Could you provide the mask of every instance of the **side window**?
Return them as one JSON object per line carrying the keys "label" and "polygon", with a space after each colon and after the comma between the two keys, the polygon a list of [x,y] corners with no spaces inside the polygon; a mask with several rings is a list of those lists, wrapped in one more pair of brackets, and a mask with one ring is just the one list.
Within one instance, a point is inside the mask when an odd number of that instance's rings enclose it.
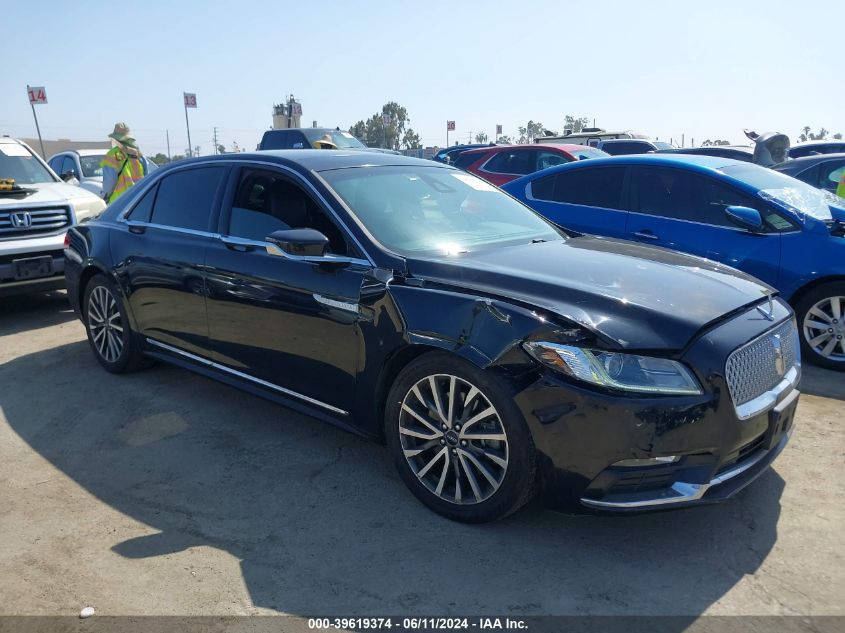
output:
{"label": "side window", "polygon": [[48,163],[50,167],[56,174],[61,175],[60,169],[64,158],[63,154],[58,156],[54,157]]}
{"label": "side window", "polygon": [[342,231],[302,189],[277,172],[257,169],[242,169],[231,209],[228,232],[232,236],[261,242],[274,231],[299,228],[311,228],[319,231],[329,238],[329,251],[334,254],[355,256],[348,246]]}
{"label": "side window", "polygon": [[533,198],[539,200],[554,201],[554,195],[555,183],[557,176],[552,175],[533,181],[531,185],[531,194]]}
{"label": "side window", "polygon": [[795,228],[791,222],[773,210],[761,200],[717,181],[704,178],[696,178],[695,208],[699,222],[736,229],[737,227],[725,216],[725,209],[729,206],[742,206],[752,208],[759,211],[764,222],[765,230],[769,232],[779,232],[792,230]]}
{"label": "side window", "polygon": [[725,214],[725,209],[729,206],[741,206],[753,208],[760,211],[765,207],[752,197],[714,180],[706,179],[700,179],[699,185],[700,189],[700,196],[698,200],[699,222],[735,228],[735,225],[728,220]]}
{"label": "side window", "polygon": [[570,161],[564,154],[556,152],[542,151],[536,151],[536,164],[535,171],[537,171],[565,163]]}
{"label": "side window", "polygon": [[134,207],[127,217],[130,221],[145,222],[150,222],[156,192],[158,187],[154,186],[148,191],[147,191]]}
{"label": "side window", "polygon": [[657,216],[692,221],[699,221],[700,200],[695,197],[694,177],[685,171],[659,168],[641,167],[636,170],[636,198],[632,210],[642,213]]}
{"label": "side window", "polygon": [[465,169],[470,165],[474,163],[481,158],[485,154],[473,152],[463,152],[458,154],[456,158],[451,162],[456,168]]}
{"label": "side window", "polygon": [[287,141],[285,147],[293,149],[307,149],[311,147],[305,135],[301,132],[291,132],[287,133]]}
{"label": "side window", "polygon": [[266,133],[262,143],[261,150],[267,150],[284,149],[286,139],[290,137],[286,132],[273,131],[272,132]]}
{"label": "side window", "polygon": [[626,167],[606,167],[595,169],[576,169],[558,174],[555,178],[555,184],[553,198],[558,202],[611,209],[623,209],[622,196]]}
{"label": "side window", "polygon": [[532,150],[518,149],[498,152],[483,167],[484,171],[494,173],[524,175],[532,172],[534,163]]}
{"label": "side window", "polygon": [[820,178],[819,187],[835,193],[845,170],[845,161],[832,161],[820,166]]}
{"label": "side window", "polygon": [[222,167],[203,167],[180,171],[167,176],[160,182],[152,214],[152,223],[180,228],[203,231],[208,231],[214,204],[226,170]]}

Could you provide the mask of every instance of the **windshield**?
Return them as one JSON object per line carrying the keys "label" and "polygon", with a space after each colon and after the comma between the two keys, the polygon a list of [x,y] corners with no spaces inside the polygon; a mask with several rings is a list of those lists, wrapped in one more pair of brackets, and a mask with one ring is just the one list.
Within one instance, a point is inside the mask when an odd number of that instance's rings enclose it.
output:
{"label": "windshield", "polygon": [[367,147],[350,133],[345,131],[324,129],[308,128],[302,130],[311,145],[315,142],[321,140],[327,135],[331,137],[331,142],[335,144],[338,149],[358,149]]}
{"label": "windshield", "polygon": [[16,185],[20,185],[55,182],[54,178],[47,169],[25,146],[15,143],[1,143],[0,148],[0,179],[14,179]]}
{"label": "windshield", "polygon": [[742,181],[758,189],[762,197],[773,202],[779,206],[800,216],[808,216],[824,221],[831,221],[832,217],[829,205],[838,203],[838,198],[832,194],[818,189],[794,178],[773,170],[751,164],[743,164],[724,167],[719,170],[724,174]]}
{"label": "windshield", "polygon": [[85,177],[102,177],[103,174],[100,165],[101,160],[104,158],[105,154],[100,155],[80,156],[80,163],[84,178]]}
{"label": "windshield", "polygon": [[321,175],[352,210],[369,232],[388,249],[405,256],[432,254],[450,255],[510,244],[564,239],[555,228],[532,211],[486,182],[470,174],[456,170],[421,166],[390,166],[353,168],[322,172]]}
{"label": "windshield", "polygon": [[662,150],[673,149],[673,147],[670,143],[658,141],[652,141],[653,145],[659,150]]}

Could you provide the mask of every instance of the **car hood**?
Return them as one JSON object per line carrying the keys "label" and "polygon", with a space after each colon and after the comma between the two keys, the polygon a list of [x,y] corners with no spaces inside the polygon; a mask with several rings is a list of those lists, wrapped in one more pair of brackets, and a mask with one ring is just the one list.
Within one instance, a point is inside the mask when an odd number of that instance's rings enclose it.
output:
{"label": "car hood", "polygon": [[0,195],[0,208],[13,206],[17,207],[67,202],[72,200],[96,198],[94,194],[80,187],[62,182],[46,182],[48,183],[25,184],[19,184],[23,188],[34,192],[28,195]]}
{"label": "car hood", "polygon": [[408,270],[413,276],[448,285],[476,291],[491,297],[516,300],[559,315],[579,324],[606,340],[626,349],[681,349],[704,327],[743,307],[760,301],[767,293],[776,293],[771,287],[739,271],[711,261],[665,249],[612,239],[584,236],[566,240],[508,247],[470,253],[462,256],[408,259]]}

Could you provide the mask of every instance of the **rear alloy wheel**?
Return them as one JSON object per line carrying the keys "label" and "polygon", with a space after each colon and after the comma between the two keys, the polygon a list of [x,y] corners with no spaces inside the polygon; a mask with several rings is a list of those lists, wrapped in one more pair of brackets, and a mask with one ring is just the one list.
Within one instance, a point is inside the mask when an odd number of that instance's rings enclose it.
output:
{"label": "rear alloy wheel", "polygon": [[820,286],[809,293],[802,299],[797,308],[802,341],[802,351],[806,360],[827,368],[845,371],[845,283],[838,282]]}
{"label": "rear alloy wheel", "polygon": [[535,466],[534,446],[522,415],[513,399],[511,386],[501,377],[450,354],[436,352],[423,355],[400,372],[392,387],[386,409],[385,433],[399,472],[406,484],[421,501],[434,511],[453,520],[476,523],[495,520],[506,516],[520,507],[532,497]]}
{"label": "rear alloy wheel", "polygon": [[136,338],[133,334],[116,287],[108,278],[101,274],[96,274],[91,279],[86,288],[82,306],[89,343],[97,359],[104,368],[113,373],[122,373],[132,371],[144,365],[145,361]]}

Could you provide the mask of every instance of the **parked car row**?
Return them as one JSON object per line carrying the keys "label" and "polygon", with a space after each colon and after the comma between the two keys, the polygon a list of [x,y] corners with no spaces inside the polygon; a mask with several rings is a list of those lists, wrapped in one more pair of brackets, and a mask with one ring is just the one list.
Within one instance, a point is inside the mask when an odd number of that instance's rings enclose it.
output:
{"label": "parked car row", "polygon": [[[539,493],[550,506],[620,512],[690,506],[726,499],[758,477],[785,447],[792,431],[801,369],[798,332],[792,307],[767,284],[722,263],[634,241],[576,234],[548,220],[474,174],[444,164],[386,154],[302,149],[191,159],[162,168],[108,207],[98,219],[70,228],[65,252],[69,301],[84,324],[92,352],[105,370],[119,374],[142,368],[152,360],[165,361],[287,405],[387,444],[403,481],[426,506],[448,518],[476,523],[507,516]],[[758,219],[774,228],[758,234],[771,248],[800,230],[827,229],[816,206],[793,218],[766,182]],[[620,158],[598,158],[557,166],[506,185],[516,192],[554,196],[558,177],[620,167]],[[618,196],[617,208],[633,200],[648,206],[648,193],[626,178],[592,194]],[[750,225],[753,210],[712,197]],[[732,171],[733,165],[708,165],[702,157],[697,171]],[[583,210],[572,207],[563,224],[580,218]],[[772,171],[771,178],[794,181]]]}

